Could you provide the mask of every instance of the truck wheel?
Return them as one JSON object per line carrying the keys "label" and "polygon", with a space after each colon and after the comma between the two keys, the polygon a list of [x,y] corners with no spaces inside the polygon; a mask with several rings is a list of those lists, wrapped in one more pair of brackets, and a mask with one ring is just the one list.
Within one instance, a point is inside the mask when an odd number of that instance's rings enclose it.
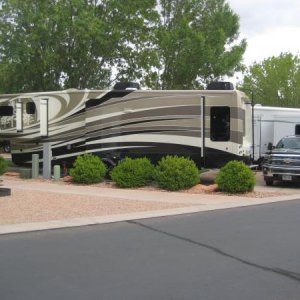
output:
{"label": "truck wheel", "polygon": [[272,186],[273,185],[273,181],[274,180],[269,179],[265,180],[266,185],[268,186]]}

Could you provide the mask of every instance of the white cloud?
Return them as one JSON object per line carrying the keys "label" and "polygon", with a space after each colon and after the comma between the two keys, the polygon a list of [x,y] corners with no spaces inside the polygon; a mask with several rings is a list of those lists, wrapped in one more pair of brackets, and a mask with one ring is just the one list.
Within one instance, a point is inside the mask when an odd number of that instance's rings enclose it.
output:
{"label": "white cloud", "polygon": [[300,1],[296,0],[282,1],[284,0],[229,0],[228,2],[234,11],[240,16],[240,20],[241,28],[242,32],[248,36],[254,35],[258,32],[266,30],[273,27],[282,26],[287,26],[300,27],[300,20],[299,16],[300,12]]}
{"label": "white cloud", "polygon": [[300,0],[294,0],[284,1],[280,0],[229,0],[228,3],[232,8],[240,17],[240,32],[242,38],[246,38],[248,45],[244,58],[245,65],[249,65],[255,61],[260,61],[271,56],[277,56],[283,52],[290,52],[294,54],[299,54],[300,50],[300,42],[299,38],[300,34]]}
{"label": "white cloud", "polygon": [[300,35],[300,27],[276,27],[278,28],[269,29],[261,33],[256,34],[248,39],[248,45],[245,56],[245,64],[249,65],[250,64],[255,61],[259,62],[266,58],[273,56],[277,56],[284,52],[290,52],[294,54],[294,55],[299,54],[300,48],[300,39],[296,38]]}

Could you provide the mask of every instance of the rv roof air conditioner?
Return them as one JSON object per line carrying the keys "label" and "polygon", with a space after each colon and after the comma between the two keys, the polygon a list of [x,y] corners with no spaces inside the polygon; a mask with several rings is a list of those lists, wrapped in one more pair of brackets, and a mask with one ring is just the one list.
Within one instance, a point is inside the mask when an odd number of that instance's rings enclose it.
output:
{"label": "rv roof air conditioner", "polygon": [[115,90],[136,90],[140,89],[140,87],[138,83],[132,82],[119,82],[115,84],[113,88]]}
{"label": "rv roof air conditioner", "polygon": [[234,87],[232,83],[230,82],[210,82],[212,83],[208,84],[206,90],[234,90]]}

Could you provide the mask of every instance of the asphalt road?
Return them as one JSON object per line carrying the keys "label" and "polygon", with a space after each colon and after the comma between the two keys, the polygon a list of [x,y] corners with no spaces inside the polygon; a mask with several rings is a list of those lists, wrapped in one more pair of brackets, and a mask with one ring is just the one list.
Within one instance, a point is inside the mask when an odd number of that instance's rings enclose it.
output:
{"label": "asphalt road", "polygon": [[300,200],[273,204],[171,217],[152,219],[78,228],[0,236],[0,299],[4,300],[93,299],[132,300],[136,299],[163,300],[167,299],[244,300],[274,299],[291,300],[300,298]]}

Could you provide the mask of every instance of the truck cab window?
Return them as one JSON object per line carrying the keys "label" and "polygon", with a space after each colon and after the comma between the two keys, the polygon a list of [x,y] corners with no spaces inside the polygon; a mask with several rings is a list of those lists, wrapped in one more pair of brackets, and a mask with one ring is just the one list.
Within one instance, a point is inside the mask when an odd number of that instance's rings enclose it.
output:
{"label": "truck cab window", "polygon": [[215,107],[211,107],[210,116],[210,136],[212,141],[228,141],[230,138],[230,108],[227,106],[217,106]]}

